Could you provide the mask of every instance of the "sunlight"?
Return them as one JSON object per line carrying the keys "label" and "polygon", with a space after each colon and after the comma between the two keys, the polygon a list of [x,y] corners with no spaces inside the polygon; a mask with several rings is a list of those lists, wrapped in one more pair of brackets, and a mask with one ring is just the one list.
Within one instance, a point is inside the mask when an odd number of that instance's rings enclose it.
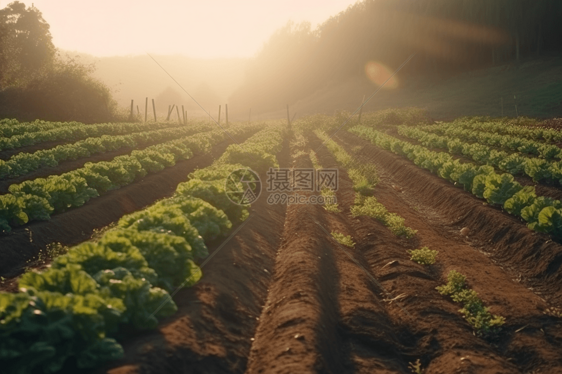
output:
{"label": "sunlight", "polygon": [[369,61],[365,66],[365,72],[370,81],[374,83],[379,86],[384,84],[383,88],[390,89],[394,89],[398,88],[398,80],[396,76],[392,76],[393,72],[386,66],[379,62],[373,61]]}

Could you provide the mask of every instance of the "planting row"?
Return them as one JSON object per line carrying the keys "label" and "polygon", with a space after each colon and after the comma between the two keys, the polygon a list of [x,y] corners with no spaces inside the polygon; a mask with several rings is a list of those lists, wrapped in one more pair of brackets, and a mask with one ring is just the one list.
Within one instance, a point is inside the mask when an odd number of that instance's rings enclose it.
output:
{"label": "planting row", "polygon": [[[355,202],[350,211],[353,217],[362,216],[368,216],[379,221],[390,229],[394,235],[409,238],[413,237],[417,231],[405,225],[405,219],[398,214],[389,212],[372,194],[374,188],[379,181],[379,178],[375,166],[367,162],[359,162],[350,155],[337,143],[333,140],[325,133],[317,129],[314,133],[319,137],[341,165],[347,168],[348,175],[352,181],[353,187],[356,192]],[[331,209],[334,210],[334,207],[327,206],[327,210]]]}
{"label": "planting row", "polygon": [[[51,214],[61,212],[73,207],[80,207],[89,200],[106,192],[132,183],[150,173],[157,172],[174,165],[179,160],[189,159],[194,153],[198,154],[208,151],[210,147],[227,138],[226,134],[221,130],[214,130],[152,146],[142,150],[135,150],[129,155],[115,157],[112,161],[107,161],[95,163],[86,163],[82,168],[62,174],[22,182],[9,187],[10,194],[0,195],[0,231],[10,231],[11,227],[24,224],[34,220],[48,220]],[[239,135],[257,131],[258,125],[232,127],[228,130],[230,134]]]}
{"label": "planting row", "polygon": [[0,119],[0,137],[11,137],[15,135],[21,135],[27,133],[51,130],[52,129],[63,127],[69,127],[82,125],[82,123],[74,121],[70,122],[55,122],[39,120],[36,120],[32,122],[20,122],[15,119]]}
{"label": "planting row", "polygon": [[375,145],[409,159],[419,166],[439,176],[456,184],[462,185],[465,189],[480,198],[485,198],[489,204],[499,205],[506,211],[525,220],[529,228],[535,231],[549,233],[558,237],[562,237],[562,202],[550,198],[536,195],[534,186],[522,187],[510,173],[497,174],[491,166],[478,166],[471,163],[462,163],[447,153],[441,152],[433,152],[422,146],[411,144],[365,126],[357,126],[348,130],[364,139],[371,141]]}
{"label": "planting row", "polygon": [[[520,174],[526,175],[532,178],[536,182],[562,182],[562,161],[551,161],[541,158],[529,158],[517,153],[510,154],[478,143],[469,144],[460,139],[446,137],[425,132],[416,128],[399,127],[399,133],[404,136],[420,141],[424,146],[447,149],[450,153],[460,155],[468,156],[478,163],[490,165],[515,175]],[[546,147],[554,147],[557,151],[561,151],[558,147],[551,145],[543,145]]]}
{"label": "planting row", "polygon": [[125,135],[136,132],[174,127],[180,125],[168,123],[107,123],[103,124],[87,125],[79,123],[69,122],[73,125],[58,126],[45,130],[35,131],[37,132],[25,131],[21,134],[10,137],[0,137],[0,151],[22,147],[50,141],[75,141],[103,135]]}
{"label": "planting row", "polygon": [[562,134],[558,129],[534,127],[531,128],[513,124],[509,124],[504,122],[489,122],[486,118],[476,117],[471,119],[461,118],[447,124],[441,124],[445,129],[450,127],[467,129],[504,135],[508,135],[540,141],[553,142],[558,142],[562,141]]}
{"label": "planting row", "polygon": [[415,128],[429,134],[436,134],[444,136],[450,139],[455,138],[463,142],[474,142],[504,149],[504,150],[514,152],[520,152],[526,154],[543,158],[549,160],[558,159],[562,159],[562,149],[555,145],[521,137],[484,132],[468,129],[459,128],[448,124],[442,125],[420,126]]}
{"label": "planting row", "polygon": [[208,124],[195,124],[188,126],[176,127],[132,133],[127,135],[103,135],[100,137],[91,137],[72,144],[60,145],[50,149],[40,150],[32,153],[22,152],[15,155],[6,161],[0,159],[0,178],[7,178],[24,175],[43,167],[53,167],[64,161],[89,157],[94,154],[115,151],[124,148],[134,148],[161,143],[168,140],[175,139],[195,134],[209,128]]}
{"label": "planting row", "polygon": [[190,174],[189,181],[178,185],[175,195],[148,208],[122,218],[115,229],[109,231],[97,242],[87,242],[70,249],[67,253],[55,259],[49,269],[43,272],[31,272],[21,276],[19,294],[0,293],[0,364],[7,373],[55,373],[64,367],[76,370],[93,367],[101,362],[122,357],[123,349],[117,340],[126,336],[128,331],[155,328],[160,318],[172,315],[178,309],[168,293],[179,287],[190,287],[201,278],[202,272],[195,262],[208,255],[205,242],[225,235],[236,221],[244,220],[248,215],[247,207],[230,203],[225,194],[225,178],[233,171],[250,166],[231,162],[240,162],[238,149],[262,150],[252,161],[256,165],[269,167],[277,164],[274,152],[280,149],[282,132],[280,127],[261,131],[241,145],[229,146],[221,158],[209,167]]}

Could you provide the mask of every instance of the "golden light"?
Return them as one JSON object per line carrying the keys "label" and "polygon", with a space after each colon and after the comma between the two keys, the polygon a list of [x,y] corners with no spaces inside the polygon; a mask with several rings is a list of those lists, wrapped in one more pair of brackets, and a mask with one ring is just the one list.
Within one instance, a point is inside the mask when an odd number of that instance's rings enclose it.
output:
{"label": "golden light", "polygon": [[378,62],[374,61],[369,61],[365,66],[365,72],[370,81],[379,86],[384,84],[383,88],[390,89],[394,89],[398,88],[398,80],[396,76],[392,76],[393,72],[389,68],[382,64]]}

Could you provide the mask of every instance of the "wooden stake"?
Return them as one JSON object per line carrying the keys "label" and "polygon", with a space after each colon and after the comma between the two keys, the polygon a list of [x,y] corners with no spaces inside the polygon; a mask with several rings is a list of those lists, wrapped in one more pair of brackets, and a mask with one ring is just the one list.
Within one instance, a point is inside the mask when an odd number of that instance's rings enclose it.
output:
{"label": "wooden stake", "polygon": [[364,95],[362,100],[361,105],[359,112],[358,120],[358,124],[360,124],[361,120],[363,105],[363,104],[365,100],[365,95]]}
{"label": "wooden stake", "polygon": [[220,125],[221,108],[221,105],[219,105],[218,118],[218,124]]}
{"label": "wooden stake", "polygon": [[154,121],[157,122],[157,118],[155,106],[155,102],[153,98],[152,101],[153,111],[154,117]]}
{"label": "wooden stake", "polygon": [[183,122],[184,126],[186,123],[186,113],[184,107],[184,105],[182,105],[182,110]]}
{"label": "wooden stake", "polygon": [[144,121],[145,123],[147,122],[147,118],[148,102],[148,97],[146,97],[145,102],[145,117]]}
{"label": "wooden stake", "polygon": [[137,116],[140,117],[140,112],[139,107],[140,106],[136,105],[137,111]]}
{"label": "wooden stake", "polygon": [[228,104],[225,104],[225,112],[226,124],[228,127]]}
{"label": "wooden stake", "polygon": [[178,124],[182,125],[181,124],[181,120],[179,112],[179,108],[180,107],[176,106],[177,115],[178,119]]}
{"label": "wooden stake", "polygon": [[170,118],[172,112],[175,106],[175,104],[170,107],[172,108],[169,108],[168,115],[166,120],[167,122]]}
{"label": "wooden stake", "polygon": [[291,123],[289,111],[289,106],[287,103],[287,114],[288,126],[289,130],[291,127]]}
{"label": "wooden stake", "polygon": [[131,121],[133,118],[133,104],[134,106],[133,101],[134,101],[132,98],[131,103],[130,118]]}

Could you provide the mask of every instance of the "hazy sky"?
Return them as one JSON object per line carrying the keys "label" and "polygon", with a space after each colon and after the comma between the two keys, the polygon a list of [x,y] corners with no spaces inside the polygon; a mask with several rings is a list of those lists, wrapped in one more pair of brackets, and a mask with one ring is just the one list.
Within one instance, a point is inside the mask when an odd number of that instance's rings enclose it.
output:
{"label": "hazy sky", "polygon": [[[283,26],[290,20],[297,22],[308,21],[314,26],[354,4],[357,0],[163,0],[138,1],[124,0],[25,0],[21,1],[30,7],[33,2],[50,25],[54,44],[61,49],[78,51],[100,56],[153,53],[162,54],[180,54],[201,58],[224,57],[252,57],[274,31]],[[0,1],[0,8],[5,7],[9,1]]]}

